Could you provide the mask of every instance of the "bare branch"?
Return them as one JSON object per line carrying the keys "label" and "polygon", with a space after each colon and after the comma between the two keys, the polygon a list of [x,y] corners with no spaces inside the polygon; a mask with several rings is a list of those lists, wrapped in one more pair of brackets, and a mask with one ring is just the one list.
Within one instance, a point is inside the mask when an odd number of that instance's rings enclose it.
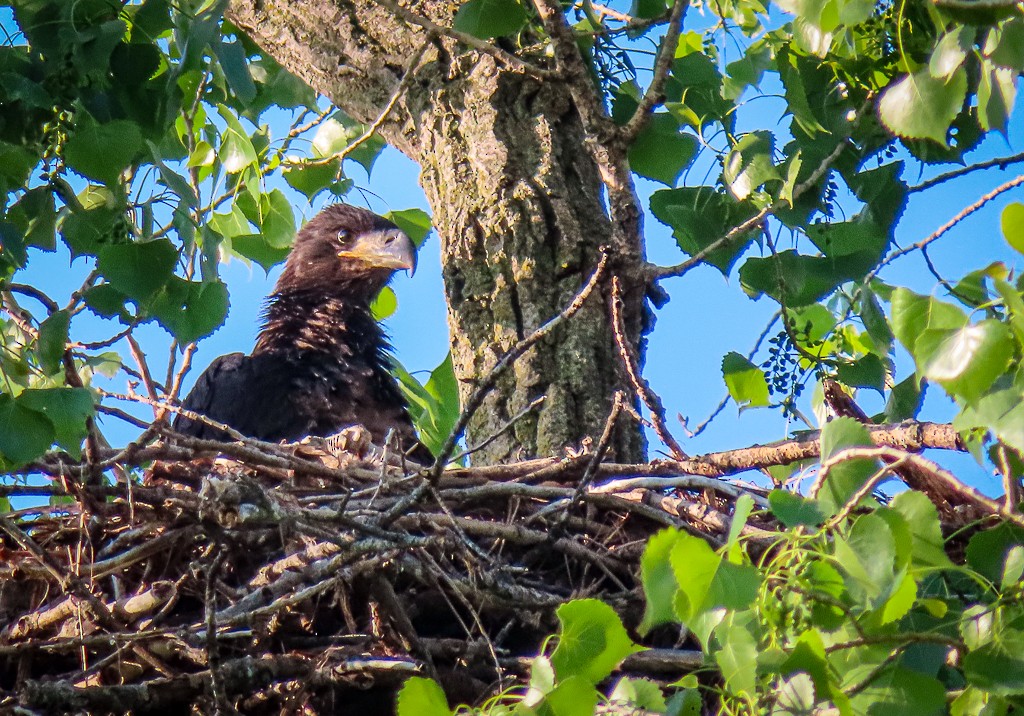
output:
{"label": "bare branch", "polygon": [[668,26],[662,39],[653,68],[653,78],[633,115],[623,128],[621,133],[624,141],[628,144],[632,143],[648,123],[652,111],[664,101],[664,89],[675,55],[685,12],[689,5],[689,0],[674,0],[671,10]]}
{"label": "bare branch", "polygon": [[613,330],[621,361],[635,391],[650,413],[653,427],[657,435],[668,448],[676,460],[684,460],[688,457],[667,427],[664,406],[660,398],[650,387],[648,383],[640,374],[637,356],[624,337],[624,324],[621,311],[621,290],[618,276],[612,278],[612,290],[611,307]]}

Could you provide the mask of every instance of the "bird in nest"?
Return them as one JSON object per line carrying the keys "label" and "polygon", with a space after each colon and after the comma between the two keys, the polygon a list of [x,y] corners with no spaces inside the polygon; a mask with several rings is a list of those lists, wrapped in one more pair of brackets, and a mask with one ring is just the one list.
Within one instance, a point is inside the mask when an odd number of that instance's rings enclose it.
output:
{"label": "bird in nest", "polygon": [[[370,303],[398,270],[416,271],[416,248],[410,238],[393,223],[365,209],[339,203],[325,208],[300,230],[273,293],[268,298],[262,329],[251,354],[233,353],[216,358],[198,379],[181,408],[227,425],[247,436],[267,441],[297,441],[307,436],[331,437],[354,426],[363,426],[374,444],[383,445],[393,433],[400,448],[420,463],[432,462],[430,452],[418,441],[404,398],[390,370],[390,346],[382,328],[372,315]],[[227,440],[225,432],[211,425],[178,413],[172,427],[180,433],[201,438]]]}

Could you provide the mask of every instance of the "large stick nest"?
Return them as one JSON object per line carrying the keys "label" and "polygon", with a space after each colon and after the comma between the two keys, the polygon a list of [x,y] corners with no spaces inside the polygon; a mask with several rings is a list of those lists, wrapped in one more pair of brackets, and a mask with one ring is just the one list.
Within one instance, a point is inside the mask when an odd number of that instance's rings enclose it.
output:
{"label": "large stick nest", "polygon": [[[135,712],[234,709],[242,713],[333,712],[340,706],[390,713],[394,690],[412,672],[438,677],[454,699],[473,700],[518,674],[557,626],[554,609],[569,598],[599,596],[635,625],[642,609],[637,566],[647,537],[665,526],[701,524],[709,539],[728,522],[720,512],[739,490],[722,482],[719,492],[700,489],[701,501],[653,493],[628,480],[608,481],[615,466],[597,466],[590,453],[489,468],[447,470],[434,486],[414,469],[382,458],[359,460],[322,440],[279,447],[259,460],[225,456],[153,463],[142,485],[83,488],[69,478],[64,485],[78,496],[73,502],[5,517],[0,575],[0,684],[6,697],[0,708],[17,706],[33,712]],[[657,652],[637,661],[636,669],[679,669],[686,655],[659,659]]]}
{"label": "large stick nest", "polygon": [[[818,442],[808,439],[690,459],[635,465],[600,464],[592,451],[501,466],[449,469],[437,475],[379,453],[359,459],[330,440],[311,439],[295,446],[184,440],[112,454],[109,459],[149,465],[142,482],[100,486],[83,463],[70,468],[58,454],[33,468],[54,478],[52,487],[8,489],[7,494],[67,494],[61,503],[0,516],[0,712],[37,713],[213,712],[268,713],[392,713],[395,689],[414,672],[439,679],[453,701],[473,702],[522,676],[547,635],[557,632],[556,607],[570,598],[597,597],[614,606],[630,629],[639,622],[643,606],[638,563],[648,537],[666,526],[687,529],[720,545],[735,498],[745,492],[764,508],[764,491],[716,477],[766,462],[777,464],[816,455]],[[688,650],[679,630],[663,628],[644,643],[658,648],[629,657],[625,670],[671,678],[700,664],[700,652]],[[876,444],[912,449],[956,440],[948,425],[879,426],[872,436]],[[756,551],[771,544],[778,527],[760,510],[743,528],[748,543]],[[925,489],[948,516],[984,498]]]}

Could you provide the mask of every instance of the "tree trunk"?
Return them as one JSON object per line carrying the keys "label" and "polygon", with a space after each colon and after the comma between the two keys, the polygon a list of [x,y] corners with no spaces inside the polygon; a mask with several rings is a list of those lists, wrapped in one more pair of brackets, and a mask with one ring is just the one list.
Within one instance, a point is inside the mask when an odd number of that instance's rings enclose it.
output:
{"label": "tree trunk", "polygon": [[[582,125],[563,85],[509,70],[488,54],[467,50],[454,41],[395,18],[389,1],[234,0],[228,16],[276,59],[356,119],[371,124],[383,113],[415,57],[424,51],[380,131],[384,138],[418,163],[441,243],[452,357],[463,400],[513,345],[567,306],[595,268],[601,246],[609,243],[611,233],[597,167],[585,146]],[[494,462],[534,455],[549,455],[588,436],[600,436],[617,389],[626,390],[608,314],[608,291],[593,296],[581,312],[518,360],[498,383],[468,426],[467,441],[472,446],[494,435],[517,415],[516,424],[475,456],[477,461]],[[619,460],[642,460],[644,451],[643,435],[632,421],[620,419],[610,450]],[[451,26],[451,3],[419,3],[414,12],[443,27]],[[627,291],[626,316],[644,315],[642,286]],[[640,345],[639,321],[632,320],[629,333],[635,349]],[[524,416],[519,414],[541,396],[544,402]]]}

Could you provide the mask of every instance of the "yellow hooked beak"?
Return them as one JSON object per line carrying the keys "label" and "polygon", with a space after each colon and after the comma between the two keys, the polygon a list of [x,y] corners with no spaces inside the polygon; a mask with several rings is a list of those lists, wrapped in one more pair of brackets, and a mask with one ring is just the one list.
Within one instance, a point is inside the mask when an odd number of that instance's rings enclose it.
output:
{"label": "yellow hooked beak", "polygon": [[339,258],[360,261],[372,267],[400,270],[408,270],[410,275],[415,273],[417,255],[415,246],[410,238],[403,232],[396,228],[365,232],[359,235],[351,245],[337,254]]}

